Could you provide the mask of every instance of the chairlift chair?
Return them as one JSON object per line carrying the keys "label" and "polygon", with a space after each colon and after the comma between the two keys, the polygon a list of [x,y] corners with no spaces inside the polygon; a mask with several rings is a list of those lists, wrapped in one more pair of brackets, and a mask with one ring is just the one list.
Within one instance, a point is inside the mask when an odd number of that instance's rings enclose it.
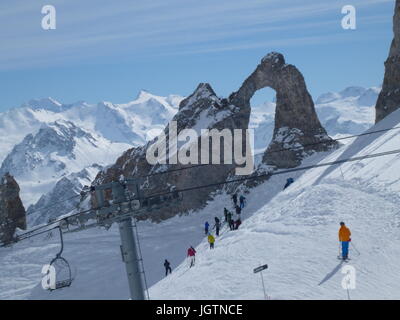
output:
{"label": "chairlift chair", "polygon": [[73,280],[72,275],[71,268],[67,260],[61,256],[64,247],[63,240],[62,231],[60,227],[58,227],[59,231],[61,244],[61,248],[54,259],[50,262],[50,266],[54,267],[56,276],[56,280],[55,287],[48,289],[51,291],[59,289],[70,286]]}

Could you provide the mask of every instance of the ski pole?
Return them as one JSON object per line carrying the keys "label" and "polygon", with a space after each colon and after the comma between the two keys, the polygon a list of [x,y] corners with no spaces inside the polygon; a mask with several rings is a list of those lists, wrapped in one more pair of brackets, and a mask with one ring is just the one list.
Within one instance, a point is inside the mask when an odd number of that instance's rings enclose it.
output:
{"label": "ski pole", "polygon": [[358,254],[359,256],[360,254],[360,253],[357,249],[353,243],[352,241],[351,244],[353,248]]}

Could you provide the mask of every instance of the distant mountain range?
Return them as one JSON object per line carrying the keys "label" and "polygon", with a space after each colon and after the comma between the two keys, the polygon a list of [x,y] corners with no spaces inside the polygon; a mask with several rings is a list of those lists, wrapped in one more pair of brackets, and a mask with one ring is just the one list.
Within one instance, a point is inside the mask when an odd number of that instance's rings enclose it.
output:
{"label": "distant mountain range", "polygon": [[0,136],[5,138],[0,139],[0,174],[10,172],[17,180],[21,188],[21,197],[26,207],[37,202],[41,196],[51,191],[59,180],[79,172],[95,164],[103,166],[113,163],[122,152],[132,147],[140,146],[157,135],[178,110],[178,105],[183,98],[176,95],[165,97],[156,96],[145,91],[141,91],[135,100],[124,104],[114,104],[110,102],[101,102],[97,104],[89,104],[82,101],[71,104],[63,104],[51,98],[29,101],[21,106],[0,114]]}

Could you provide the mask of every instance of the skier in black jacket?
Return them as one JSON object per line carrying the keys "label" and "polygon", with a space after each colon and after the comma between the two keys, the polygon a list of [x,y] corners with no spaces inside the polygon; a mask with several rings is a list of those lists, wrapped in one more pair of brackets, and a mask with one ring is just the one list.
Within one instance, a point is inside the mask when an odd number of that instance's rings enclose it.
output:
{"label": "skier in black jacket", "polygon": [[228,211],[227,216],[228,226],[229,224],[230,230],[234,230],[234,221],[232,217],[232,213]]}
{"label": "skier in black jacket", "polygon": [[241,212],[241,209],[237,204],[235,210],[236,208],[236,214],[240,216]]}
{"label": "skier in black jacket", "polygon": [[227,211],[226,207],[224,207],[224,212],[225,222],[228,222],[228,209]]}
{"label": "skier in black jacket", "polygon": [[217,229],[216,230],[216,236],[219,236],[219,233],[221,225],[220,221],[218,217],[215,217],[215,224],[213,228]]}
{"label": "skier in black jacket", "polygon": [[235,207],[237,204],[237,194],[235,194],[237,193],[233,194],[232,199]]}
{"label": "skier in black jacket", "polygon": [[170,266],[170,262],[166,259],[165,258],[164,266],[166,270],[166,276],[168,275],[168,271],[170,273],[172,273],[172,270]]}

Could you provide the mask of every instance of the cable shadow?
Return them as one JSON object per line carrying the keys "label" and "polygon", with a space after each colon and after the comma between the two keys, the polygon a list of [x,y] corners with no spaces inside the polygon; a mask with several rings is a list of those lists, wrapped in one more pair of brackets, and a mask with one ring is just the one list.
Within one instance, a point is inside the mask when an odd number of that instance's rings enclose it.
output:
{"label": "cable shadow", "polygon": [[[387,133],[386,128],[392,128],[396,127],[399,123],[399,119],[395,117],[392,117],[380,122],[374,126],[364,132],[366,133],[376,131],[378,131],[372,135],[365,135],[357,137],[336,160],[342,160],[351,158],[355,155],[360,152],[367,147],[377,140],[382,136]],[[314,183],[313,185],[317,185],[321,182],[323,178],[327,176],[332,172],[337,169],[337,166],[329,166],[320,176]]]}
{"label": "cable shadow", "polygon": [[324,277],[318,285],[320,286],[321,285],[327,281],[331,278],[338,272],[341,267],[343,263],[343,261],[339,261],[341,262],[329,273]]}

